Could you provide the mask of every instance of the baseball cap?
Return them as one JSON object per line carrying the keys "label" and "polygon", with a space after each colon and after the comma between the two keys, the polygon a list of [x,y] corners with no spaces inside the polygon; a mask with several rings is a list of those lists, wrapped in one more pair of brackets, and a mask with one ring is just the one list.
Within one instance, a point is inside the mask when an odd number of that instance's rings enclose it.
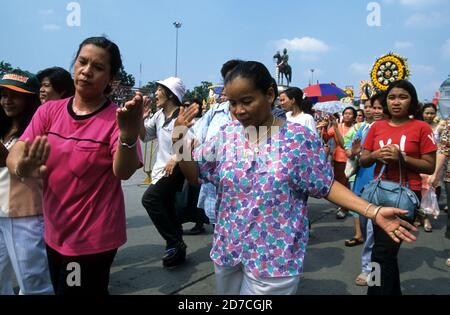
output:
{"label": "baseball cap", "polygon": [[33,94],[39,94],[40,84],[36,76],[28,71],[24,71],[19,69],[15,69],[10,72],[5,74],[0,77],[0,87],[4,87],[13,90],[24,93]]}
{"label": "baseball cap", "polygon": [[181,79],[180,79],[176,77],[170,77],[166,79],[161,81],[157,81],[156,83],[164,86],[170,90],[178,99],[182,104],[182,99],[185,94],[186,89],[184,84]]}

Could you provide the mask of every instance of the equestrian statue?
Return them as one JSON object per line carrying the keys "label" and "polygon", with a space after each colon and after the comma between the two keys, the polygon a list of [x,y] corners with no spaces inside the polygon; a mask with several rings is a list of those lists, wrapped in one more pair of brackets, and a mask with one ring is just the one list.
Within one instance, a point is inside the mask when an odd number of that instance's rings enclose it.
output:
{"label": "equestrian statue", "polygon": [[277,78],[278,82],[276,83],[283,85],[283,76],[285,77],[287,82],[288,87],[292,80],[292,69],[290,65],[288,63],[289,58],[286,47],[283,51],[283,55],[281,55],[279,51],[272,57],[276,60],[277,74]]}

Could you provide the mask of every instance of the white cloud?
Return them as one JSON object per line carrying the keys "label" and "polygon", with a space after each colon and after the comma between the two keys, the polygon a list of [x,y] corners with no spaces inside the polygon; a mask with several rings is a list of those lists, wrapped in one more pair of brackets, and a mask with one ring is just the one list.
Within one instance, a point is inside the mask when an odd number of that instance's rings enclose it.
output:
{"label": "white cloud", "polygon": [[290,40],[288,39],[282,39],[275,42],[277,48],[281,50],[286,48],[290,51],[305,53],[319,53],[326,52],[330,50],[330,48],[327,44],[320,40],[314,38],[308,37],[303,37],[301,38],[295,38]]}
{"label": "white cloud", "polygon": [[46,31],[56,31],[61,29],[62,28],[58,25],[54,24],[44,24],[43,28],[45,32]]}
{"label": "white cloud", "polygon": [[54,11],[53,9],[40,9],[39,11],[38,9],[38,14],[40,15],[47,16],[51,15],[55,12]]}
{"label": "white cloud", "polygon": [[362,75],[367,77],[370,76],[371,68],[372,70],[372,65],[370,64],[358,63],[354,63],[350,65],[350,69],[354,74],[358,75]]}
{"label": "white cloud", "polygon": [[412,48],[414,46],[411,42],[407,41],[396,41],[394,45],[395,48],[398,49],[403,49]]}
{"label": "white cloud", "polygon": [[409,17],[405,22],[405,26],[409,27],[418,28],[436,28],[444,26],[449,24],[449,17],[439,12],[433,12],[429,13],[416,13]]}
{"label": "white cloud", "polygon": [[449,59],[450,59],[450,39],[448,39],[444,45],[442,47],[442,51],[444,58]]}

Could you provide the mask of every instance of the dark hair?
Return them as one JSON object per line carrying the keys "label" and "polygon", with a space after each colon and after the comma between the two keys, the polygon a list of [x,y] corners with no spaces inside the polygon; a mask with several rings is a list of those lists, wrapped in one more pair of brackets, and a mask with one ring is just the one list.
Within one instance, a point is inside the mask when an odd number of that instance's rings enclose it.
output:
{"label": "dark hair", "polygon": [[194,98],[191,102],[191,104],[196,103],[199,105],[199,110],[196,116],[198,118],[202,117],[203,104],[202,103],[198,98]]}
{"label": "dark hair", "polygon": [[41,85],[44,78],[48,78],[53,88],[57,93],[62,94],[62,98],[66,98],[74,95],[75,91],[74,82],[72,78],[70,73],[66,70],[60,67],[51,67],[53,68],[48,68],[38,72],[37,77]]}
{"label": "dark hair", "polygon": [[372,108],[377,100],[381,105],[383,109],[383,113],[386,115],[390,115],[389,114],[386,104],[384,104],[384,101],[386,97],[386,93],[384,92],[380,92],[371,96],[370,101]]}
{"label": "dark hair", "polygon": [[365,115],[364,110],[360,109],[358,109],[357,108],[356,113],[361,112],[363,117],[365,118]]}
{"label": "dark hair", "polygon": [[180,100],[178,98],[170,89],[163,85],[157,83],[157,86],[161,87],[163,90],[165,95],[175,103],[175,105],[179,107],[183,105],[182,104]]}
{"label": "dark hair", "polygon": [[426,110],[424,109],[431,108],[435,111],[436,114],[437,112],[437,108],[435,104],[431,103],[425,103],[422,107],[422,113]]}
{"label": "dark hair", "polygon": [[312,101],[309,97],[305,97],[302,101],[301,105],[301,109],[302,109],[304,113],[308,114],[313,115],[314,113],[312,109],[314,105]]}
{"label": "dark hair", "polygon": [[303,97],[304,94],[302,90],[296,87],[290,87],[280,93],[281,94],[286,94],[286,95],[290,100],[295,99],[295,103],[300,109]]}
{"label": "dark hair", "polygon": [[[105,50],[109,53],[110,59],[110,66],[111,70],[110,75],[111,73],[112,78],[115,78],[122,67],[123,66],[120,51],[117,45],[105,37],[91,37],[84,40],[80,45],[75,58],[72,63],[72,67],[74,65],[77,59],[82,48],[87,45],[91,44],[96,46]],[[105,89],[104,94],[108,94],[112,92],[112,88],[109,84]]]}
{"label": "dark hair", "polygon": [[223,64],[221,69],[220,71],[223,79],[225,79],[226,75],[232,70],[239,64],[245,61],[237,59],[232,59],[230,60],[229,60]]}
{"label": "dark hair", "polygon": [[437,107],[432,103],[427,103],[423,104],[419,103],[419,108],[417,116],[416,114],[416,119],[423,120],[424,120],[423,114],[424,114],[425,109],[430,108],[432,108],[434,111],[436,115],[437,111]]}
{"label": "dark hair", "polygon": [[196,103],[200,105],[202,104],[201,101],[197,98],[193,98],[195,99],[191,99],[193,100],[189,103],[193,104],[191,103]]}
{"label": "dark hair", "polygon": [[235,79],[239,77],[246,79],[252,82],[254,89],[258,90],[264,94],[266,94],[270,88],[274,89],[275,99],[277,95],[277,88],[276,83],[274,79],[266,67],[262,63],[254,61],[247,61],[239,64],[232,70],[226,75],[224,83],[225,85],[231,82]]}
{"label": "dark hair", "polygon": [[275,79],[272,76],[272,83],[271,85],[274,91],[274,101],[271,106],[272,108],[272,110],[275,106],[275,102],[279,95],[278,90],[278,86]]}
{"label": "dark hair", "polygon": [[[30,122],[34,114],[40,105],[40,100],[38,94],[20,93],[25,96],[25,100],[26,104],[23,112],[19,120],[19,125],[17,131],[12,135],[15,137],[20,137],[23,133]],[[13,122],[11,118],[7,116],[2,107],[0,105],[0,137],[4,137],[10,130],[12,126],[12,122]],[[3,91],[0,87],[0,93]]]}
{"label": "dark hair", "polygon": [[[387,99],[390,91],[395,88],[399,88],[403,89],[407,91],[411,97],[411,101],[408,114],[417,117],[419,106],[418,98],[416,90],[413,84],[406,80],[399,80],[391,83],[385,93],[383,104],[387,109]],[[389,116],[391,116],[390,114],[389,112]]]}
{"label": "dark hair", "polygon": [[356,120],[357,113],[356,109],[354,107],[350,106],[346,107],[342,112],[342,115],[343,113],[344,115],[345,111],[350,110],[352,110],[354,120],[355,118]]}
{"label": "dark hair", "polygon": [[281,94],[286,94],[286,95],[290,100],[295,99],[295,103],[299,108],[304,113],[312,115],[313,113],[312,108],[314,104],[313,103],[309,98],[305,97],[303,92],[300,88],[294,87],[290,87],[280,93]]}

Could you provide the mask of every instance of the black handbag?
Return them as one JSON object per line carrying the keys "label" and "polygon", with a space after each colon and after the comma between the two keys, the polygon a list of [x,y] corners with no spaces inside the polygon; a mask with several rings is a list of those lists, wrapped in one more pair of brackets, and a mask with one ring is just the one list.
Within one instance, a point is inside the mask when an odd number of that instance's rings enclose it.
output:
{"label": "black handbag", "polygon": [[399,153],[399,159],[400,181],[396,182],[381,179],[386,169],[387,165],[383,165],[377,178],[373,180],[365,186],[364,186],[361,197],[371,203],[375,205],[398,208],[404,210],[408,210],[408,214],[401,216],[411,222],[414,218],[415,211],[419,208],[420,204],[419,198],[417,196],[409,187],[408,179],[405,171],[405,186],[402,185],[402,168],[403,156]]}

